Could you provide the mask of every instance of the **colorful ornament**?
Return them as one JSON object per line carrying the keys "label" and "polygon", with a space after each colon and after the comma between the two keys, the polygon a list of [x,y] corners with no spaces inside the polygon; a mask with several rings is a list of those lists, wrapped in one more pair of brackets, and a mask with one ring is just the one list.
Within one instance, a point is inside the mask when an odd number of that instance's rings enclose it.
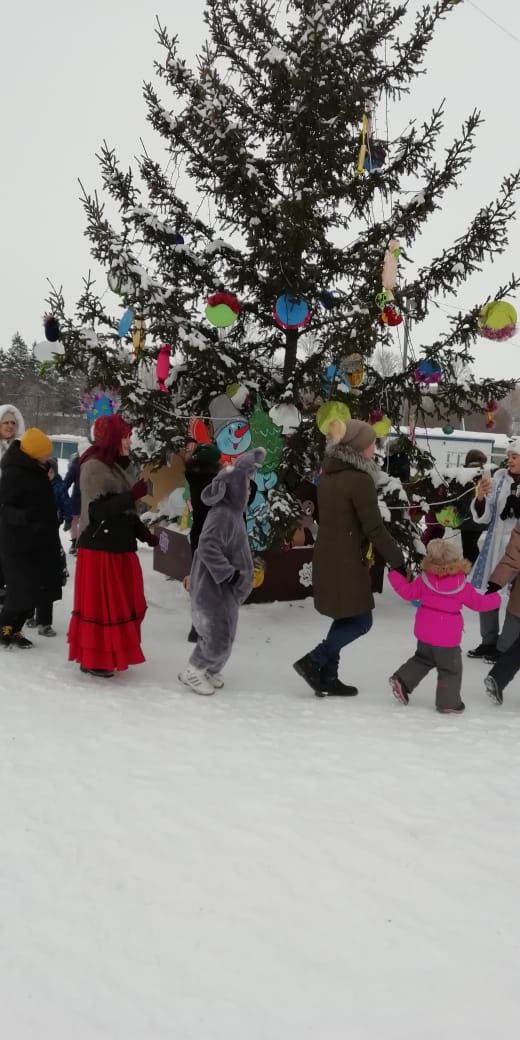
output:
{"label": "colorful ornament", "polygon": [[486,429],[494,429],[496,422],[496,414],[498,410],[498,404],[496,400],[490,400],[487,404],[485,409]]}
{"label": "colorful ornament", "polygon": [[442,431],[445,435],[449,436],[453,434],[454,432],[454,426],[448,424],[442,427]]}
{"label": "colorful ornament", "polygon": [[423,359],[418,364],[415,371],[415,382],[421,384],[425,384],[431,387],[439,384],[442,379],[442,370],[440,365],[436,362],[429,359]]}
{"label": "colorful ornament", "polygon": [[130,330],[134,321],[135,313],[132,308],[128,308],[123,314],[118,325],[118,334],[120,338],[126,336]]}
{"label": "colorful ornament", "polygon": [[481,336],[494,341],[504,341],[515,335],[517,326],[517,312],[514,306],[507,301],[492,301],[484,306],[480,312],[478,322]]}
{"label": "colorful ornament", "polygon": [[208,298],[208,302],[205,311],[207,319],[212,325],[218,328],[224,328],[229,327],[235,323],[239,316],[241,308],[240,302],[235,295],[227,292],[217,292]]}
{"label": "colorful ornament", "polygon": [[[403,321],[403,316],[400,310],[391,302],[384,305],[379,316],[379,323],[384,326],[394,327],[400,325]],[[381,302],[382,297],[379,297],[377,302]]]}
{"label": "colorful ornament", "polygon": [[367,152],[367,136],[371,122],[369,113],[365,113],[363,116],[362,125],[362,131],[361,144],[358,158],[357,169],[356,171],[358,175],[362,175],[365,171],[365,163]]}
{"label": "colorful ornament", "polygon": [[454,529],[459,528],[463,522],[463,517],[458,509],[455,505],[447,505],[436,512],[436,521],[444,527]]}
{"label": "colorful ornament", "polygon": [[338,421],[345,424],[350,420],[351,416],[350,410],[344,402],[334,401],[326,401],[319,409],[316,416],[316,421],[318,428],[323,435],[327,437],[331,423]]}
{"label": "colorful ornament", "polygon": [[132,339],[134,354],[137,358],[143,352],[146,340],[146,333],[145,320],[142,315],[135,316],[134,325],[132,333]]}
{"label": "colorful ornament", "polygon": [[355,353],[348,356],[343,362],[344,368],[347,375],[348,382],[350,383],[351,388],[356,389],[360,387],[363,383],[365,374],[364,369],[364,364],[362,356],[358,353]]}
{"label": "colorful ornament", "polygon": [[397,241],[393,238],[388,244],[385,253],[382,271],[382,285],[385,296],[384,304],[393,302],[394,296],[394,290],[397,283],[398,269],[398,262],[401,250]]}
{"label": "colorful ornament", "polygon": [[156,376],[159,390],[168,394],[168,388],[165,384],[170,372],[170,366],[171,344],[163,344],[159,351],[156,363]]}
{"label": "colorful ornament", "polygon": [[335,308],[338,304],[338,300],[333,294],[330,290],[326,290],[321,293],[318,299],[322,307],[326,310],[331,310]]}
{"label": "colorful ornament", "polygon": [[295,329],[305,327],[310,321],[311,315],[308,303],[303,297],[295,297],[288,294],[283,294],[277,298],[274,307],[274,318],[277,324],[283,329]]}
{"label": "colorful ornament", "polygon": [[183,245],[185,242],[183,235],[181,233],[177,232],[175,236],[175,244],[178,245]]}
{"label": "colorful ornament", "polygon": [[283,436],[289,436],[297,430],[301,423],[302,419],[301,414],[295,405],[283,402],[273,406],[268,413],[271,420],[277,428],[281,428]]}
{"label": "colorful ornament", "polygon": [[386,148],[382,141],[374,141],[367,144],[366,155],[364,162],[364,170],[370,173],[375,172],[382,168],[386,159]]}
{"label": "colorful ornament", "polygon": [[111,291],[120,296],[130,295],[133,285],[132,281],[128,278],[122,270],[118,269],[112,269],[107,276],[107,282]]}
{"label": "colorful ornament", "polygon": [[250,396],[250,392],[248,387],[242,384],[235,383],[226,388],[226,394],[237,408],[241,408],[247,405]]}
{"label": "colorful ornament", "polygon": [[259,473],[275,473],[280,463],[284,444],[280,428],[264,410],[261,403],[257,401],[250,417],[251,446],[255,448],[262,447],[266,450],[265,458]]}
{"label": "colorful ornament", "polygon": [[255,556],[254,560],[253,583],[252,585],[253,589],[259,588],[264,584],[266,571],[266,565],[264,560],[260,556]]}
{"label": "colorful ornament", "polygon": [[118,395],[113,391],[107,390],[101,387],[97,387],[91,390],[86,390],[83,394],[80,404],[80,409],[81,413],[86,415],[89,423],[93,423],[102,416],[106,416],[114,414],[118,410],[119,404]]}
{"label": "colorful ornament", "polygon": [[60,329],[58,321],[52,314],[48,313],[44,315],[43,321],[43,325],[46,339],[50,342],[57,342],[60,337]]}
{"label": "colorful ornament", "polygon": [[368,420],[373,429],[377,439],[382,439],[388,436],[392,427],[392,423],[388,416],[386,416],[381,410],[374,410],[370,415]]}
{"label": "colorful ornament", "polygon": [[328,365],[321,376],[322,389],[323,395],[327,397],[331,394],[333,386],[337,389],[346,394],[350,393],[351,387],[346,374],[339,366],[332,364]]}

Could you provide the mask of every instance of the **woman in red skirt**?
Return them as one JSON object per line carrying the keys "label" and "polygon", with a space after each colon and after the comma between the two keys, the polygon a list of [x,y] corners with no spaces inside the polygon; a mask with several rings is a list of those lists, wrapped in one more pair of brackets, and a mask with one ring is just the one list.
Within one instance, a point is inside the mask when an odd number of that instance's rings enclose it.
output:
{"label": "woman in red skirt", "polygon": [[69,631],[69,660],[79,662],[82,672],[108,678],[132,665],[145,661],[141,647],[141,626],[146,610],[142,573],[137,554],[137,539],[155,545],[158,539],[142,524],[137,515],[135,503],[147,494],[147,481],[139,480],[134,485],[129,470],[131,428],[118,414],[97,419],[94,429],[94,445],[85,452],[80,461],[81,514],[80,519],[73,610]]}

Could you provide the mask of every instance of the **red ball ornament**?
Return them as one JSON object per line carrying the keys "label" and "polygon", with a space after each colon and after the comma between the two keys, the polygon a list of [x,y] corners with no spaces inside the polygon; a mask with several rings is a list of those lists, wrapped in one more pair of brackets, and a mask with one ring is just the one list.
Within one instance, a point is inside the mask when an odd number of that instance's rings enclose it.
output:
{"label": "red ball ornament", "polygon": [[382,326],[394,327],[399,325],[403,322],[403,318],[402,314],[396,306],[392,303],[387,303],[379,316],[379,321]]}

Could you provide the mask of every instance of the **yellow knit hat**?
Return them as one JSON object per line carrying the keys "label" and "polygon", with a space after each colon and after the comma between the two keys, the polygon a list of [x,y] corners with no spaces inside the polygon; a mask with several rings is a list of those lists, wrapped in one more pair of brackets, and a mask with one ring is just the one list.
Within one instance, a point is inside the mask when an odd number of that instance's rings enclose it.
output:
{"label": "yellow knit hat", "polygon": [[37,428],[28,428],[20,440],[20,446],[23,452],[35,460],[46,460],[52,455],[53,447],[52,442],[47,435]]}

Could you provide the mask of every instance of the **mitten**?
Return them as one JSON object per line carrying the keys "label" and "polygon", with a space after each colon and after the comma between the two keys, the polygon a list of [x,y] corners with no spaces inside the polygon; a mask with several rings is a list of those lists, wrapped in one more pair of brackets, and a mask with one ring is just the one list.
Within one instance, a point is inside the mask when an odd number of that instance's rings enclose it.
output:
{"label": "mitten", "polygon": [[405,564],[402,564],[401,566],[393,568],[393,570],[394,570],[408,580],[409,574],[408,575],[408,570]]}
{"label": "mitten", "polygon": [[487,594],[493,593],[497,592],[501,590],[501,586],[494,582],[490,581],[489,581],[487,586],[486,593]]}
{"label": "mitten", "polygon": [[142,478],[137,481],[133,487],[131,488],[130,493],[134,501],[140,500],[148,494],[148,482]]}
{"label": "mitten", "polygon": [[156,534],[151,531],[149,531],[148,535],[146,540],[148,545],[155,548],[159,545],[159,538]]}

